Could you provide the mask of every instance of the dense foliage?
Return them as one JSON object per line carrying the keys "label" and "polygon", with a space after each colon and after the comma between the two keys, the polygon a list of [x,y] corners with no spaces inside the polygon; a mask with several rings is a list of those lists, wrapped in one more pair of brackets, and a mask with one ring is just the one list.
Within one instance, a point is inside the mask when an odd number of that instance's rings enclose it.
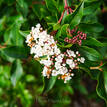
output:
{"label": "dense foliage", "polygon": [[[78,104],[86,107],[88,105],[91,107],[95,107],[91,104],[95,103],[97,107],[101,107],[106,106],[107,100],[107,39],[106,37],[107,33],[106,28],[107,28],[106,21],[107,17],[106,12],[107,14],[106,0],[67,0],[67,8],[64,0],[4,0],[0,0],[0,61],[0,107],[18,107],[23,106],[21,107],[45,106],[50,105],[54,107],[61,107],[70,106],[77,107],[76,104]],[[42,76],[41,72],[42,72],[43,67],[37,60],[33,59],[32,55],[30,55],[30,49],[25,42],[27,36],[30,32],[31,27],[34,26],[39,23],[40,23],[45,31],[46,28],[49,34],[53,35],[55,40],[57,40],[57,45],[60,49],[63,52],[68,49],[75,51],[79,51],[81,55],[85,58],[85,63],[79,65],[77,69],[74,72],[75,76],[68,82],[64,84],[63,80],[59,80],[55,77],[48,79]],[[71,35],[75,31],[79,31],[82,32],[88,36],[81,39],[81,43],[77,41],[77,42],[72,41]],[[67,41],[71,39],[71,42]]]}

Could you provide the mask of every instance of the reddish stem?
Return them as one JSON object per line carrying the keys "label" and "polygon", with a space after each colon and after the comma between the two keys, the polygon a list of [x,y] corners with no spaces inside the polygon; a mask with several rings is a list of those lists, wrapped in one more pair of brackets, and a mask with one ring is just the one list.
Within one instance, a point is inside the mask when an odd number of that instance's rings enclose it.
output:
{"label": "reddish stem", "polygon": [[69,10],[71,14],[73,11],[71,8],[71,7],[68,6],[67,1],[68,0],[65,0],[65,3],[64,10],[61,15],[60,20],[59,18],[58,23],[61,23],[62,20],[65,12],[67,9],[67,16],[69,14]]}
{"label": "reddish stem", "polygon": [[59,19],[58,23],[61,23],[63,17],[65,12],[65,9],[61,15],[60,19]]}
{"label": "reddish stem", "polygon": [[69,14],[68,6],[67,1],[68,0],[65,0],[65,7],[63,8],[67,9],[67,14]]}

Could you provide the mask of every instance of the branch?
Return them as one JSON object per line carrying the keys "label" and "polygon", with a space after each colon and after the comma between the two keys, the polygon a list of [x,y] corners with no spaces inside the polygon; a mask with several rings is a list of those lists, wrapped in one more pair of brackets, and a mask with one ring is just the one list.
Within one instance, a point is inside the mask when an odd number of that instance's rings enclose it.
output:
{"label": "branch", "polygon": [[6,45],[0,45],[0,48],[6,48]]}

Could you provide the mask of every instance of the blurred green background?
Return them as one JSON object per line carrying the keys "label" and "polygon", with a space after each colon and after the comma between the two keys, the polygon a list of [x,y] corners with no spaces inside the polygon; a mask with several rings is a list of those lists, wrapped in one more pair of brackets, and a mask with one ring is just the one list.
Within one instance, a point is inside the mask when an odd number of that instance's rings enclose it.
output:
{"label": "blurred green background", "polygon": [[[42,107],[40,106],[47,107],[51,107],[49,106],[56,107],[103,107],[105,106],[105,102],[97,95],[96,91],[96,87],[97,81],[93,79],[90,78],[88,74],[83,71],[80,71],[80,73],[77,73],[77,76],[73,78],[73,79],[70,83],[64,84],[62,80],[57,80],[55,86],[48,93],[44,94],[42,93],[43,89],[43,78],[41,74],[42,68],[42,66],[29,55],[29,49],[26,45],[25,40],[25,38],[32,26],[34,26],[38,23],[40,23],[45,27],[43,28],[47,28],[47,24],[44,20],[45,15],[50,13],[44,13],[47,11],[43,11],[47,8],[45,7],[44,6],[44,2],[41,0],[0,0],[0,107]],[[92,19],[95,21],[98,20],[103,24],[105,29],[100,35],[102,35],[103,39],[98,38],[100,39],[98,40],[106,41],[107,39],[105,39],[107,35],[107,4],[106,0],[102,2],[102,4],[97,11],[97,15],[96,19]],[[107,51],[106,47],[102,47],[104,48],[101,48],[101,52],[104,56],[106,61],[107,56],[105,56],[106,51]],[[63,5],[62,0],[59,7],[62,12],[63,9]],[[80,0],[75,0],[76,3]],[[6,49],[3,49],[7,47],[8,46],[10,46]]]}

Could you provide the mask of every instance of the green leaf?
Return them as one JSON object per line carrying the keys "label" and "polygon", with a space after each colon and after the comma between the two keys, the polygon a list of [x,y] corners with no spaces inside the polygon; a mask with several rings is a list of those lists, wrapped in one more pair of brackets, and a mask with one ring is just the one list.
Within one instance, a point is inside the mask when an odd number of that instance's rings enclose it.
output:
{"label": "green leaf", "polygon": [[0,20],[0,31],[4,29],[6,27],[4,27],[6,20],[6,16],[3,16]]}
{"label": "green leaf", "polygon": [[104,72],[104,85],[106,93],[107,93],[107,70],[105,71]]}
{"label": "green leaf", "polygon": [[94,14],[89,14],[91,15],[87,15],[82,18],[81,23],[85,23],[90,24],[98,23],[98,17]]}
{"label": "green leaf", "polygon": [[84,53],[84,57],[85,56],[89,59],[87,60],[94,61],[100,61],[102,58],[101,54],[99,52],[92,48],[90,48],[86,46],[81,46],[80,50],[83,55]]}
{"label": "green leaf", "polygon": [[71,28],[72,28],[79,24],[81,20],[83,15],[84,2],[85,1],[81,2],[77,9],[71,14],[66,16],[64,22],[65,23],[66,23],[70,24]]}
{"label": "green leaf", "polygon": [[40,20],[41,20],[41,19],[46,17],[51,15],[50,14],[50,13],[47,9],[45,5],[37,4],[36,4],[32,6],[32,8],[34,12],[36,15],[36,17],[37,15]]}
{"label": "green leaf", "polygon": [[104,26],[103,25],[99,23],[89,24],[87,24],[83,23],[79,25],[80,29],[85,32],[95,32],[93,33],[97,32],[96,33],[100,32],[104,30]]}
{"label": "green leaf", "polygon": [[64,9],[64,5],[62,1],[63,0],[57,0],[57,8],[59,12],[62,12]]}
{"label": "green leaf", "polygon": [[56,9],[57,4],[55,0],[45,0],[47,8],[52,12],[56,13],[57,11],[57,7]]}
{"label": "green leaf", "polygon": [[93,12],[95,12],[98,8],[100,6],[100,2],[98,1],[94,1],[96,2],[89,3],[88,6],[87,5],[84,9],[84,11],[83,15],[86,15],[93,14]]}
{"label": "green leaf", "polygon": [[65,90],[66,91],[70,93],[70,94],[74,94],[74,90],[73,89],[70,85],[66,85]]}
{"label": "green leaf", "polygon": [[61,27],[59,23],[55,23],[57,24],[53,25],[53,30],[57,30]]}
{"label": "green leaf", "polygon": [[35,77],[32,75],[28,74],[27,76],[26,74],[26,80],[27,82],[31,82],[35,81]]}
{"label": "green leaf", "polygon": [[43,93],[46,93],[50,91],[53,87],[56,81],[57,77],[55,76],[51,77],[49,79],[45,77],[44,78],[44,86]]}
{"label": "green leaf", "polygon": [[45,19],[48,25],[50,25],[54,26],[56,24],[57,20],[55,16],[47,16]]}
{"label": "green leaf", "polygon": [[22,16],[13,17],[15,18],[15,19],[11,26],[10,25],[8,29],[6,29],[4,36],[4,41],[5,41],[7,45],[13,45],[22,46],[23,44],[24,38],[20,35],[19,30],[21,26],[21,24],[25,21]]}
{"label": "green leaf", "polygon": [[28,52],[29,54],[28,48],[17,46],[10,46],[12,47],[8,47],[1,50],[4,54],[10,57],[23,59],[24,58],[28,58]]}
{"label": "green leaf", "polygon": [[56,34],[55,37],[57,40],[61,35],[61,30],[59,29]]}
{"label": "green leaf", "polygon": [[20,30],[19,32],[22,36],[26,38],[29,33],[30,35],[30,31],[22,31]]}
{"label": "green leaf", "polygon": [[57,44],[59,47],[64,48],[68,48],[72,47],[73,44],[69,44],[64,46],[59,44]]}
{"label": "green leaf", "polygon": [[67,35],[67,29],[69,25],[70,24],[64,24],[61,28],[61,34],[63,35]]}
{"label": "green leaf", "polygon": [[17,2],[16,7],[17,11],[21,13],[24,17],[26,17],[28,13],[28,7],[27,3],[23,0],[16,0]]}
{"label": "green leaf", "polygon": [[67,11],[65,11],[62,19],[61,24],[64,24],[64,21],[67,16]]}
{"label": "green leaf", "polygon": [[[105,73],[102,72],[100,72],[100,74],[98,78],[98,83],[96,88],[97,93],[101,98],[104,99],[107,104],[107,92],[105,90],[106,87],[107,87],[107,84],[105,83],[105,76],[106,76],[106,82],[107,82],[107,72],[106,75],[105,75]],[[104,76],[105,75],[105,76]],[[105,86],[106,86],[106,87]]]}
{"label": "green leaf", "polygon": [[21,77],[23,73],[23,70],[20,60],[15,60],[12,65],[11,71],[12,73],[11,77],[11,81],[14,87],[15,86],[16,86],[17,83]]}
{"label": "green leaf", "polygon": [[104,45],[104,44],[94,38],[90,37],[91,38],[87,38],[84,42],[83,40],[82,45],[92,46],[103,47]]}

